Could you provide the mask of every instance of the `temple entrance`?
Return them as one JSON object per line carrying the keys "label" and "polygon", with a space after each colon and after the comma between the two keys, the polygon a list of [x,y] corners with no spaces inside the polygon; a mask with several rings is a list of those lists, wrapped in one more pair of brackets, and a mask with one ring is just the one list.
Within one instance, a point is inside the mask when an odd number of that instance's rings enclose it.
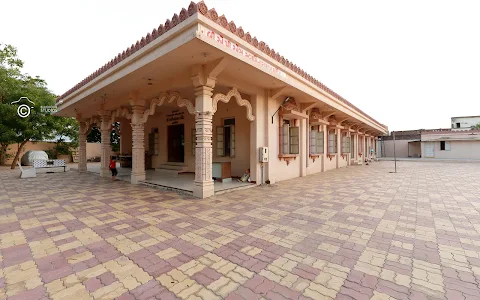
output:
{"label": "temple entrance", "polygon": [[174,125],[168,126],[168,132],[167,130],[168,140],[168,162],[179,162],[184,163],[184,124],[180,124],[178,125]]}

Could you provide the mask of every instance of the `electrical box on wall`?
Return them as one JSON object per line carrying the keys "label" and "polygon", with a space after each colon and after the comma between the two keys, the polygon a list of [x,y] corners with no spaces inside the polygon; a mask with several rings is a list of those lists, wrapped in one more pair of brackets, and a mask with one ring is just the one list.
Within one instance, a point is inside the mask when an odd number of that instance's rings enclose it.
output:
{"label": "electrical box on wall", "polygon": [[259,161],[262,162],[268,162],[268,147],[260,147],[259,150]]}

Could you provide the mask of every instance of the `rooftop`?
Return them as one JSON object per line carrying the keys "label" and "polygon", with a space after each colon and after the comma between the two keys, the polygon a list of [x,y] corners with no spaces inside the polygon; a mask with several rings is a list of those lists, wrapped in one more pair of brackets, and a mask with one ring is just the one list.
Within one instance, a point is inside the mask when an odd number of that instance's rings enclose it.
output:
{"label": "rooftop", "polygon": [[451,119],[466,118],[480,118],[480,116],[460,116],[456,117],[451,117]]}
{"label": "rooftop", "polygon": [[219,16],[214,8],[209,9],[203,0],[197,3],[191,2],[188,9],[182,8],[179,14],[175,13],[171,19],[167,19],[164,24],[161,24],[150,33],[148,33],[134,44],[122,52],[117,54],[114,58],[57,98],[57,104],[71,94],[130,56],[179,24],[197,13],[200,13],[236,35],[268,56],[304,78],[322,90],[358,111],[372,121],[387,129],[387,126],[377,121],[347,100],[329,88],[324,84],[284,57],[263,41],[259,41],[256,37],[249,33],[244,31],[243,27],[239,27],[232,21],[228,21],[224,15]]}

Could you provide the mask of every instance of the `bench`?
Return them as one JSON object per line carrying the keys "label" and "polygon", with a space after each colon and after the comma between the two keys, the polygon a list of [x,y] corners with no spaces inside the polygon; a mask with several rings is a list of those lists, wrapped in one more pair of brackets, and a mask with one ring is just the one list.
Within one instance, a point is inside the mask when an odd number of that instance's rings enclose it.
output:
{"label": "bench", "polygon": [[44,168],[52,168],[63,167],[64,169],[64,173],[66,170],[66,164],[65,160],[53,159],[55,160],[34,160],[33,165],[35,169]]}
{"label": "bench", "polygon": [[21,173],[20,177],[21,179],[28,178],[32,178],[36,177],[36,172],[35,168],[23,169],[20,163],[21,162],[17,162],[18,167],[19,166]]}

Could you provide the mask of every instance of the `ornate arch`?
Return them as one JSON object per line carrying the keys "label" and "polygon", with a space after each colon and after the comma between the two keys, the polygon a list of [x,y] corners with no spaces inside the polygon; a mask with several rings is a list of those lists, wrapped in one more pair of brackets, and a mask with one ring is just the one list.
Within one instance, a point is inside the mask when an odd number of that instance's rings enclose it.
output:
{"label": "ornate arch", "polygon": [[85,127],[82,133],[80,134],[88,134],[91,130],[92,129],[94,124],[96,124],[100,123],[100,118],[97,116],[93,116],[93,117],[86,119],[85,120]]}
{"label": "ornate arch", "polygon": [[118,109],[111,112],[111,122],[114,123],[116,118],[120,117],[124,117],[128,119],[131,119],[132,115],[127,108],[118,108]]}
{"label": "ornate arch", "polygon": [[167,100],[167,103],[171,103],[175,100],[179,107],[186,107],[189,113],[193,115],[195,112],[195,108],[193,104],[187,99],[182,98],[178,92],[164,92],[150,102],[149,108],[145,110],[141,119],[141,123],[147,123],[148,117],[154,114],[157,106],[162,106]]}
{"label": "ornate arch", "polygon": [[212,109],[214,114],[217,110],[218,102],[221,101],[225,103],[228,103],[233,96],[236,100],[237,104],[240,106],[245,106],[247,110],[247,119],[250,121],[254,121],[255,117],[252,112],[252,107],[249,101],[241,98],[241,96],[237,89],[235,87],[226,94],[226,95],[219,93],[214,95],[213,100],[213,105]]}

